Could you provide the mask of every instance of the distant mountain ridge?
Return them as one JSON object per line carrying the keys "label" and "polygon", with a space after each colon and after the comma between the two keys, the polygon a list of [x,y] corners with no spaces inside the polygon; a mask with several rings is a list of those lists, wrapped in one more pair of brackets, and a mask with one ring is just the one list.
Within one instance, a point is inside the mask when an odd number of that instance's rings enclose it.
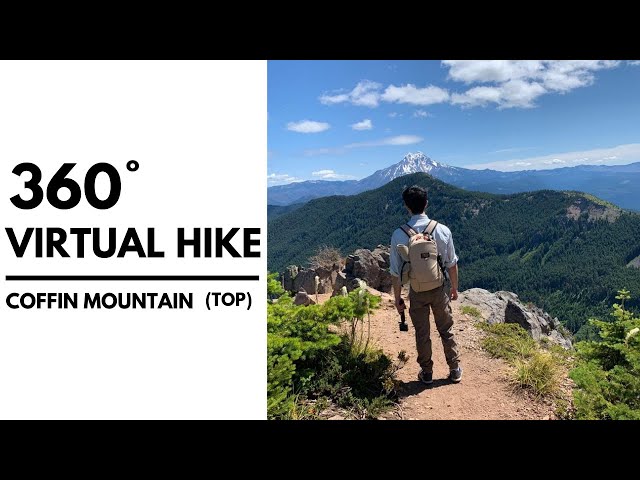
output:
{"label": "distant mountain ridge", "polygon": [[640,162],[626,165],[613,166],[583,165],[546,170],[529,170],[513,172],[504,172],[493,170],[475,170],[447,165],[436,161],[421,152],[407,154],[401,161],[387,168],[382,169],[359,181],[306,181],[268,188],[268,204],[282,206],[298,203],[305,203],[312,199],[335,195],[353,195],[379,187],[401,176],[416,173],[427,173],[438,179],[464,189],[492,193],[514,193],[546,189],[583,191],[613,203],[623,208],[640,211]]}
{"label": "distant mountain ridge", "polygon": [[[635,259],[640,256],[640,215],[623,211],[595,197],[576,192],[542,191],[504,195],[469,191],[451,186],[423,172],[397,178],[379,188],[348,197],[333,196],[313,200],[270,221],[268,229],[268,269],[281,272],[290,264],[303,265],[323,244],[337,248],[345,255],[359,248],[374,249],[378,244],[388,245],[392,232],[409,218],[401,200],[401,191],[408,185],[417,184],[426,188],[429,195],[428,215],[451,228],[459,260],[461,289],[482,288],[492,291],[504,290],[517,292],[525,302],[532,302],[560,319],[571,331],[576,332],[592,317],[606,318],[617,290],[624,288],[640,292],[640,269],[635,268]],[[639,310],[640,301],[635,298],[629,305]],[[588,337],[590,326],[586,326],[580,334]]]}

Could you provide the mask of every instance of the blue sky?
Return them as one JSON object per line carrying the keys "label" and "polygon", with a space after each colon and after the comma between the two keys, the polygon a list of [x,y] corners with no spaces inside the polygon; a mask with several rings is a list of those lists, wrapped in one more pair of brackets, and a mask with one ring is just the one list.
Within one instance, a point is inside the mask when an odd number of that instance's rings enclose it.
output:
{"label": "blue sky", "polygon": [[339,180],[364,178],[377,170],[399,162],[407,152],[421,151],[435,160],[455,166],[509,170],[552,168],[585,164],[622,164],[640,161],[640,62],[623,61],[270,61],[268,67],[268,186],[313,179]]}

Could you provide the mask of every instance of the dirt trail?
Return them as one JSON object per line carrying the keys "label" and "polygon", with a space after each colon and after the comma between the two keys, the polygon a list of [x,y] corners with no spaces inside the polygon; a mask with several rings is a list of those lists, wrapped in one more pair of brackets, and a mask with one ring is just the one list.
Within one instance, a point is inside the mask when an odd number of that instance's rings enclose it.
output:
{"label": "dirt trail", "polygon": [[480,347],[479,343],[483,333],[473,325],[476,319],[461,313],[458,301],[452,303],[454,318],[454,330],[461,353],[461,364],[464,370],[462,383],[454,384],[447,380],[448,370],[439,335],[431,317],[434,369],[434,382],[430,387],[416,380],[420,368],[416,362],[415,333],[407,312],[408,332],[400,332],[398,328],[399,317],[395,309],[391,295],[369,290],[382,298],[380,309],[371,317],[372,340],[395,360],[402,349],[410,356],[407,365],[398,372],[398,378],[401,383],[399,390],[401,401],[398,410],[381,417],[387,419],[531,419],[547,420],[555,418],[553,405],[547,401],[537,400],[524,392],[515,390],[508,382],[508,368],[504,361],[490,358]]}

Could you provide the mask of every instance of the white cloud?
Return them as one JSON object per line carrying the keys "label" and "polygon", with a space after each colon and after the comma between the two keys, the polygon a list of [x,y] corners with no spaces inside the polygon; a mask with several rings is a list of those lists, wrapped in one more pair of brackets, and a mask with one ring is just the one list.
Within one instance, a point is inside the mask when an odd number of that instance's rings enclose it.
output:
{"label": "white cloud", "polygon": [[460,105],[465,107],[484,106],[493,103],[497,104],[499,108],[511,108],[515,107],[526,108],[533,108],[535,99],[546,92],[545,88],[538,83],[528,82],[520,80],[511,80],[496,87],[492,87],[480,86],[472,88],[461,94],[453,94],[451,103],[455,105]]}
{"label": "white cloud", "polygon": [[325,131],[330,128],[330,124],[324,122],[320,122],[308,120],[304,120],[297,122],[289,122],[287,125],[287,130],[300,133],[317,133]]}
{"label": "white cloud", "polygon": [[310,149],[305,150],[304,153],[305,156],[332,155],[341,155],[346,153],[346,147],[323,147],[322,148]]}
{"label": "white cloud", "polygon": [[351,128],[354,130],[360,131],[373,129],[373,125],[371,120],[369,119],[365,119],[361,121],[353,124],[352,123]]}
{"label": "white cloud", "polygon": [[391,118],[402,117],[402,114],[397,112],[391,112],[387,115]]}
{"label": "white cloud", "polygon": [[629,60],[627,63],[630,65],[635,66],[640,66],[640,60]]}
{"label": "white cloud", "polygon": [[[542,95],[554,93],[566,93],[578,88],[592,85],[595,80],[595,71],[618,67],[622,62],[611,60],[448,60],[442,62],[442,66],[448,70],[448,79],[469,85],[465,92],[450,92],[446,89],[433,85],[421,87],[411,84],[397,86],[392,84],[383,89],[383,84],[369,80],[361,80],[351,91],[341,90],[323,94],[319,98],[320,102],[326,105],[345,103],[374,108],[383,102],[423,106],[448,102],[465,107],[496,105],[499,109],[510,108],[531,108],[536,106],[535,101]],[[640,61],[635,60],[626,62],[630,65],[640,65]],[[401,115],[392,111],[388,116],[392,118]]]}
{"label": "white cloud", "polygon": [[431,116],[427,111],[420,109],[413,112],[413,117],[418,118],[426,118]]}
{"label": "white cloud", "polygon": [[360,81],[350,94],[351,102],[355,105],[374,107],[378,106],[379,95],[378,91],[381,86],[379,83],[368,81]]}
{"label": "white cloud", "polygon": [[279,174],[274,173],[267,175],[267,180],[268,186],[282,185],[302,181],[302,180],[293,176],[286,174]]}
{"label": "white cloud", "polygon": [[530,108],[535,106],[535,100],[542,95],[552,93],[566,93],[576,88],[591,85],[595,80],[595,71],[617,67],[621,62],[608,60],[486,60],[454,60],[441,62],[443,66],[449,68],[448,79],[461,82],[469,85],[474,83],[489,84],[472,87],[462,93],[452,93],[451,103],[465,107],[484,106],[495,104],[500,108]]}
{"label": "white cloud", "polygon": [[399,135],[395,136],[389,137],[371,141],[353,143],[339,147],[331,148],[325,148],[311,149],[304,152],[305,156],[330,155],[338,155],[346,153],[349,149],[359,148],[385,146],[398,146],[409,145],[419,143],[424,140],[422,137],[414,135]]}
{"label": "white cloud", "polygon": [[328,180],[341,180],[345,179],[354,178],[354,177],[350,175],[338,174],[333,170],[327,169],[312,172],[312,176],[317,177]]}
{"label": "white cloud", "polygon": [[492,151],[488,152],[490,154],[498,154],[509,153],[513,153],[525,150],[528,150],[532,148],[530,147],[514,147],[510,148],[505,148]]}
{"label": "white cloud", "polygon": [[330,105],[348,102],[354,105],[372,107],[377,107],[379,102],[380,93],[379,92],[382,87],[379,83],[367,80],[361,80],[349,93],[338,92],[331,94],[324,94],[319,97],[320,102],[326,105]]}
{"label": "white cloud", "polygon": [[472,106],[484,106],[490,103],[499,103],[501,96],[500,88],[494,87],[489,87],[482,86],[478,87],[475,87],[468,90],[462,94],[454,93],[451,97],[451,103],[455,105]]}
{"label": "white cloud", "polygon": [[586,165],[602,164],[609,165],[621,165],[640,161],[640,143],[635,144],[626,144],[608,148],[604,148],[582,151],[567,152],[521,159],[515,159],[481,164],[469,165],[465,168],[478,169],[492,169],[502,171],[515,171],[522,170],[524,166],[528,169],[536,170],[556,168],[571,165],[585,164]]}
{"label": "white cloud", "polygon": [[469,84],[483,82],[503,82],[511,79],[528,77],[541,69],[542,65],[540,61],[486,60],[444,60],[441,65],[449,68],[448,78]]}
{"label": "white cloud", "polygon": [[397,136],[389,137],[374,141],[353,143],[345,146],[345,148],[375,147],[376,146],[390,146],[409,145],[419,143],[423,141],[422,137],[414,135],[399,135]]}
{"label": "white cloud", "polygon": [[[377,107],[381,101],[392,103],[408,104],[421,106],[446,102],[449,98],[448,90],[432,85],[421,88],[411,84],[399,86],[390,85],[382,92],[383,85],[379,83],[368,80],[361,80],[350,92],[338,91],[330,94],[326,93],[318,97],[321,103],[327,105],[333,105],[347,102],[359,106],[365,106],[373,108]],[[397,116],[392,112],[391,117]]]}
{"label": "white cloud", "polygon": [[423,88],[419,88],[412,84],[401,86],[389,85],[381,96],[381,100],[392,103],[400,103],[423,106],[428,105],[446,102],[449,98],[449,93],[445,89],[432,85],[427,86]]}
{"label": "white cloud", "polygon": [[330,105],[337,104],[345,102],[349,100],[349,94],[339,94],[331,95],[325,94],[320,97],[320,102],[326,105]]}

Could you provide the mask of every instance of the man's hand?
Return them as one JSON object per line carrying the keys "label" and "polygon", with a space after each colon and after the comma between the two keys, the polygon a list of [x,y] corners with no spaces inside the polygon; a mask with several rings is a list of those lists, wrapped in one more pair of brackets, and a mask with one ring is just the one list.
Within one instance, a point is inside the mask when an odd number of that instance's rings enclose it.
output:
{"label": "man's hand", "polygon": [[450,291],[450,300],[453,301],[457,300],[458,298],[458,293],[457,289],[452,287]]}
{"label": "man's hand", "polygon": [[402,313],[406,308],[406,306],[402,297],[398,297],[400,298],[396,298],[395,302],[395,306],[398,312],[398,313]]}

